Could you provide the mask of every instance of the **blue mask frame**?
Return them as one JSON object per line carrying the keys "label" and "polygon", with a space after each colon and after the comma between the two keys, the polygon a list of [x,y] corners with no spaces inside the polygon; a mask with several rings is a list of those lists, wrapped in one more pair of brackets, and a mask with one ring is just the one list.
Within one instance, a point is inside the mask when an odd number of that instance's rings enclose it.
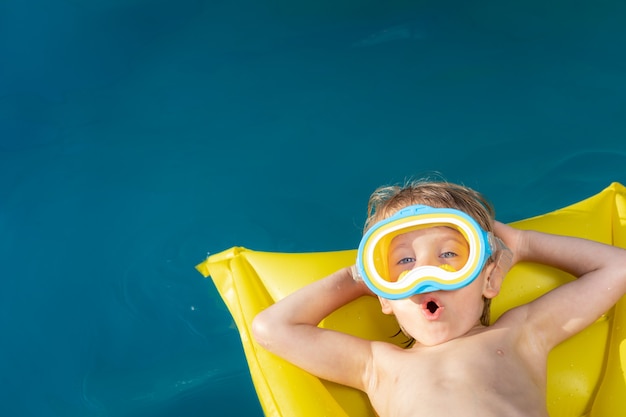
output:
{"label": "blue mask frame", "polygon": [[[401,210],[392,216],[377,223],[366,232],[359,245],[356,264],[358,273],[365,283],[375,294],[388,299],[402,299],[413,295],[441,290],[448,291],[458,289],[471,284],[481,272],[492,251],[490,240],[491,233],[485,232],[474,219],[462,211],[449,208],[435,208],[424,205],[412,205]],[[444,225],[453,228],[463,234],[469,245],[469,255],[466,264],[458,271],[445,270],[438,266],[420,266],[411,270],[396,281],[390,280],[388,276],[389,269],[387,260],[389,244],[394,237],[413,230]]]}

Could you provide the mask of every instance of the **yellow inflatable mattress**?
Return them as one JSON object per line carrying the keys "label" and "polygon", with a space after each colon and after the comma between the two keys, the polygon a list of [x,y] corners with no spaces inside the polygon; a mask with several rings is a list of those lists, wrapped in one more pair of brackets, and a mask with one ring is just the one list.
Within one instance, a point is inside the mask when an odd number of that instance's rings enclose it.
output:
{"label": "yellow inflatable mattress", "polygon": [[[268,352],[252,340],[250,329],[252,319],[258,312],[302,286],[325,276],[339,268],[355,263],[356,250],[312,253],[275,253],[254,251],[240,247],[234,247],[209,257],[196,267],[205,277],[210,276],[231,313],[239,331],[254,385],[266,416],[297,417],[349,417],[375,416],[366,396],[359,391],[318,379]],[[553,350],[549,359],[547,405],[551,417],[599,417],[626,416],[626,297],[595,323]],[[516,227],[582,237],[626,248],[626,188],[618,183],[614,183],[596,195],[567,207],[546,214],[512,223]],[[507,309],[533,299],[572,278],[561,271],[534,264],[518,264],[507,274],[501,294],[492,303],[492,320],[496,319]],[[325,327],[338,329],[366,338],[393,341],[400,338],[391,338],[399,328],[393,319],[381,313],[379,303],[373,297],[364,297],[337,311],[320,324]]]}

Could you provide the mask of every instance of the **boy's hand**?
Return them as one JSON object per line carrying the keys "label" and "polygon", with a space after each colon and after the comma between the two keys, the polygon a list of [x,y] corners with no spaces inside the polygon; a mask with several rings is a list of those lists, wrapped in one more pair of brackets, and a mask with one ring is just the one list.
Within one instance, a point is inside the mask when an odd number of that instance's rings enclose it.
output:
{"label": "boy's hand", "polygon": [[347,268],[347,273],[350,275],[357,285],[361,286],[363,291],[363,295],[365,295],[376,296],[374,292],[366,285],[362,278],[358,273],[358,271],[356,265],[351,266]]}
{"label": "boy's hand", "polygon": [[524,251],[523,235],[523,231],[512,227],[498,221],[494,221],[494,225],[495,235],[503,241],[506,246],[510,249],[513,254],[513,257],[511,266],[522,260]]}

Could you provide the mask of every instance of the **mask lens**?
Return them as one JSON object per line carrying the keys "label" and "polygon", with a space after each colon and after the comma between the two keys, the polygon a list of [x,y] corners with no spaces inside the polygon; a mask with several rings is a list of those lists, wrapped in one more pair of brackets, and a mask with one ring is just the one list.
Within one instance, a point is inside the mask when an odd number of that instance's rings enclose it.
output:
{"label": "mask lens", "polygon": [[[374,249],[376,273],[387,282],[399,282],[412,269],[419,265],[436,267],[448,272],[456,272],[464,268],[469,258],[469,242],[464,232],[454,225],[444,223],[402,228],[393,233],[389,233],[381,237]],[[427,234],[430,230],[438,227],[449,229],[440,232],[441,237],[435,242],[429,239],[424,244],[434,244],[433,248],[425,248],[422,254],[418,255],[413,252],[413,239],[420,239],[422,229]]]}

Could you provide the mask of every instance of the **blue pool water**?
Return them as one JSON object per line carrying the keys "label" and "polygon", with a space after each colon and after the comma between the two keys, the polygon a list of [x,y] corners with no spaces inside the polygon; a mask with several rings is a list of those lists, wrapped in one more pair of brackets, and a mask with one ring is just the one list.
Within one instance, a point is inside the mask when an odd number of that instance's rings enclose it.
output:
{"label": "blue pool water", "polygon": [[368,195],[377,186],[436,171],[488,194],[502,221],[512,221],[562,207],[598,192],[612,181],[626,182],[626,7],[623,1],[585,2],[408,1],[148,0],[7,0],[0,2],[0,261],[2,266],[0,300],[0,402],[3,416],[262,416],[235,328],[214,286],[193,269],[207,255],[238,244],[259,250],[295,252],[354,248],[358,242]]}

